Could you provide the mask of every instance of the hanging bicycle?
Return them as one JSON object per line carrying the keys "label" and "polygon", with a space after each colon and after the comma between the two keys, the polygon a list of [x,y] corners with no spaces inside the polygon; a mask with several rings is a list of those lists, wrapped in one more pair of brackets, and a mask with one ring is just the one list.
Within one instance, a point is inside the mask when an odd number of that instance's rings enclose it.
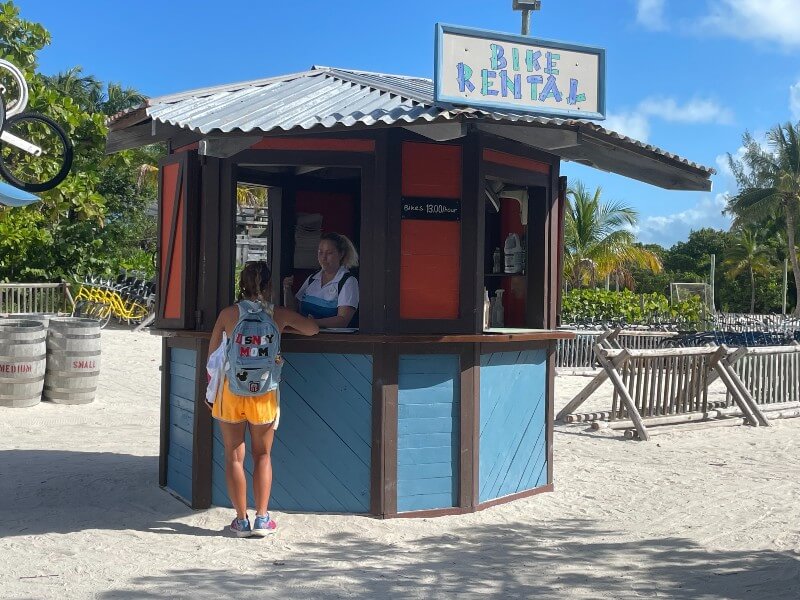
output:
{"label": "hanging bicycle", "polygon": [[26,112],[28,100],[28,87],[23,74],[16,66],[6,60],[0,59],[0,175],[15,187],[30,192],[43,192],[54,188],[66,178],[73,163],[73,146],[64,130],[50,117],[34,112]]}

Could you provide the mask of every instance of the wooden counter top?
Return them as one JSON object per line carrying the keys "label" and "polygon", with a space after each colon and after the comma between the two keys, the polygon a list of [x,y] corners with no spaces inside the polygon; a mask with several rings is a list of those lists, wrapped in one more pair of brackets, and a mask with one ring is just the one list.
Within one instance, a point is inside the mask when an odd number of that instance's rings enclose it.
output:
{"label": "wooden counter top", "polygon": [[[575,338],[575,332],[562,330],[520,330],[512,332],[488,332],[481,334],[411,334],[399,335],[344,333],[330,333],[322,332],[314,336],[304,336],[288,333],[283,334],[282,338],[288,342],[297,343],[336,342],[373,344],[377,343],[412,344],[439,343],[501,343],[571,339]],[[210,333],[206,332],[179,330],[151,330],[151,334],[170,337],[210,338]]]}

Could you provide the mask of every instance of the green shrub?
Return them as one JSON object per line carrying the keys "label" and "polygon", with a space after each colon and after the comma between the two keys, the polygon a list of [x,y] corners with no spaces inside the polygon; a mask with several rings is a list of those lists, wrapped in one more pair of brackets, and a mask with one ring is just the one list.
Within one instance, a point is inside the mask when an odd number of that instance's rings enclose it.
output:
{"label": "green shrub", "polygon": [[621,322],[632,324],[676,323],[686,327],[699,324],[703,316],[703,307],[699,298],[693,297],[685,301],[671,305],[667,297],[659,293],[637,294],[629,290],[611,291],[600,289],[574,289],[564,294],[562,302],[562,323]]}

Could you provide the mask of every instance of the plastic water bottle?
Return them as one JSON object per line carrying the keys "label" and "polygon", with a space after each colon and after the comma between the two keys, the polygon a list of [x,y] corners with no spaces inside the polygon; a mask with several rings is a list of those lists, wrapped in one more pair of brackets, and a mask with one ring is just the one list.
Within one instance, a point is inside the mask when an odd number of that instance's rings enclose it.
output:
{"label": "plastic water bottle", "polygon": [[499,288],[496,292],[496,297],[493,304],[492,319],[492,327],[504,327],[504,309],[502,299],[504,290]]}
{"label": "plastic water bottle", "polygon": [[518,234],[510,232],[504,243],[505,261],[505,273],[510,274],[520,273],[522,269],[522,246]]}

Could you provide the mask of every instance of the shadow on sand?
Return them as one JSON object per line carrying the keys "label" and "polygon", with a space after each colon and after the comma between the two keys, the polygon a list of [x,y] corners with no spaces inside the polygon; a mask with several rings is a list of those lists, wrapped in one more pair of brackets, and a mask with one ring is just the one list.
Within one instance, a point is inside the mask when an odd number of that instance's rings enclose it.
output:
{"label": "shadow on sand", "polygon": [[5,450],[0,453],[0,538],[53,533],[67,533],[91,529],[121,530],[130,529],[146,532],[215,535],[219,533],[168,521],[193,513],[192,509],[158,488],[158,458],[109,453],[35,450]]}
{"label": "shadow on sand", "polygon": [[800,595],[800,555],[770,551],[709,551],[684,538],[647,539],[636,542],[612,542],[620,533],[598,528],[594,522],[561,520],[539,529],[523,522],[454,529],[448,534],[411,540],[400,545],[385,544],[356,535],[332,536],[324,542],[302,544],[293,548],[293,558],[270,557],[256,573],[236,573],[210,568],[175,570],[161,577],[143,577],[133,580],[126,590],[110,590],[98,597],[106,600],[174,597],[199,599],[280,597],[301,600],[328,598],[388,599],[393,598],[640,598],[762,600],[797,599]]}
{"label": "shadow on sand", "polygon": [[[196,600],[230,598],[291,598],[297,600],[346,597],[378,599],[401,598],[609,598],[660,597],[681,600],[712,599],[771,600],[800,598],[800,556],[789,552],[712,550],[679,536],[633,541],[618,541],[630,533],[603,526],[596,521],[561,519],[539,525],[519,522],[492,523],[490,518],[468,528],[453,518],[448,534],[405,539],[395,544],[376,540],[372,534],[341,533],[319,541],[260,546],[268,558],[252,572],[230,571],[208,565],[190,569],[171,569],[162,575],[135,577],[120,588],[107,590],[96,597],[103,599],[191,598]],[[157,487],[157,458],[107,453],[10,450],[0,453],[0,537],[81,531],[85,529],[132,529],[144,532],[217,536],[216,532],[171,522],[194,512]],[[733,511],[711,511],[707,518],[729,519],[727,527],[732,527]],[[393,522],[393,536],[404,531]],[[208,539],[209,552],[215,548]]]}

